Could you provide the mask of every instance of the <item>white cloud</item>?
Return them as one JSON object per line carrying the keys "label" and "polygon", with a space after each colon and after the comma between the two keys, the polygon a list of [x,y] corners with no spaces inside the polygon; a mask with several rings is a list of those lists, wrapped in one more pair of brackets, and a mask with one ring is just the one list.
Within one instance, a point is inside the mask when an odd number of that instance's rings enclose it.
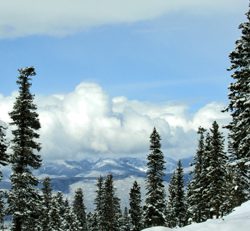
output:
{"label": "white cloud", "polygon": [[[193,114],[188,113],[188,106],[181,104],[156,104],[129,100],[124,97],[118,97],[111,99],[103,90],[99,85],[92,83],[80,83],[72,93],[64,95],[36,96],[42,128],[40,132],[41,136],[42,149],[41,153],[44,159],[48,160],[65,159],[82,159],[88,156],[105,155],[109,156],[122,155],[141,155],[145,156],[148,152],[149,142],[149,137],[155,125],[162,138],[163,151],[167,155],[174,158],[181,158],[193,155],[196,147],[196,131],[199,126],[209,127],[215,119],[221,124],[226,124],[229,118],[227,114],[221,112],[223,105],[214,102],[206,105]],[[15,98],[14,95],[6,97],[0,95],[0,119],[6,122],[10,122],[8,114],[12,107]]]}
{"label": "white cloud", "polygon": [[131,23],[146,20],[150,20],[174,11],[208,13],[215,10],[222,11],[234,11],[244,6],[247,10],[247,5],[245,0],[219,0],[215,1],[207,0],[146,0],[104,0],[100,1],[96,0],[11,0],[6,1],[2,0],[0,3],[0,38],[5,38],[44,34],[42,35],[64,36],[70,34],[75,33],[84,29],[96,26],[120,23]]}

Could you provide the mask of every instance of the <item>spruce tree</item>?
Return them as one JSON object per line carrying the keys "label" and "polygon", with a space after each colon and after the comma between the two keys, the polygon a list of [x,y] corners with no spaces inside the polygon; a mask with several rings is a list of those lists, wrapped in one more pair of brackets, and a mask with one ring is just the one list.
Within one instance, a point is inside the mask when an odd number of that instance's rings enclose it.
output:
{"label": "spruce tree", "polygon": [[35,70],[33,67],[26,68],[18,70],[20,74],[16,83],[19,85],[19,94],[16,99],[12,112],[9,113],[12,120],[11,125],[14,125],[12,144],[12,150],[13,152],[10,158],[10,162],[12,167],[11,184],[11,189],[9,195],[9,211],[13,218],[12,231],[19,231],[24,230],[24,227],[34,224],[39,215],[38,212],[40,197],[35,187],[38,185],[38,180],[32,173],[32,169],[38,169],[41,165],[41,159],[38,153],[41,149],[40,145],[37,141],[39,135],[36,131],[40,129],[40,125],[37,112],[36,113],[37,108],[33,101],[35,97],[30,93],[31,81],[31,77],[36,75]]}
{"label": "spruce tree", "polygon": [[81,231],[82,229],[81,224],[78,219],[72,208],[70,206],[68,200],[65,200],[64,204],[65,208],[63,217],[63,221],[61,225],[62,225],[62,230],[67,231]]}
{"label": "spruce tree", "polygon": [[[6,135],[6,127],[0,124],[0,165],[5,166],[9,163],[8,162],[9,157],[7,153],[6,153],[8,145],[7,146]],[[0,190],[0,228],[2,228],[4,220],[5,212],[5,197],[6,195],[4,191]],[[2,180],[3,174],[2,176],[2,172],[0,169],[0,181]]]}
{"label": "spruce tree", "polygon": [[89,212],[87,216],[87,219],[88,231],[100,231],[98,227],[98,222],[96,213],[93,213]]}
{"label": "spruce tree", "polygon": [[50,218],[50,213],[52,200],[52,196],[51,179],[48,177],[46,177],[43,182],[42,193],[42,212],[40,220],[41,224],[41,230],[43,231],[47,231],[51,230],[49,226]]}
{"label": "spruce tree", "polygon": [[169,195],[167,217],[168,217],[167,222],[168,226],[172,228],[178,226],[178,227],[182,227],[186,225],[187,223],[187,213],[185,196],[184,185],[184,178],[182,165],[181,161],[178,161],[178,163],[177,167],[172,176],[169,186]]}
{"label": "spruce tree", "polygon": [[227,181],[228,177],[227,168],[227,158],[226,154],[224,150],[224,139],[222,134],[219,130],[219,126],[216,121],[214,121],[210,130],[211,134],[211,140],[210,144],[211,146],[209,154],[208,152],[209,162],[209,166],[207,170],[207,178],[208,183],[207,188],[208,188],[207,193],[207,198],[209,202],[210,219],[214,216],[218,218],[229,211],[224,211],[228,198],[228,190],[227,185],[228,187]]}
{"label": "spruce tree", "polygon": [[[0,124],[0,165],[5,166],[8,164],[9,159],[9,155],[7,154],[7,150],[8,146],[6,138],[6,127],[4,125]],[[2,178],[2,173],[0,170],[0,181]]]}
{"label": "spruce tree", "polygon": [[120,201],[118,197],[116,196],[115,189],[113,183],[113,178],[112,174],[109,174],[106,178],[104,185],[104,209],[103,213],[104,223],[104,231],[119,231],[120,222],[121,214],[120,205]]}
{"label": "spruce tree", "polygon": [[64,227],[66,222],[65,219],[66,210],[67,204],[64,200],[63,195],[61,192],[57,192],[57,194],[52,197],[51,203],[51,207],[49,213],[49,224],[48,226],[50,231],[64,231]]}
{"label": "spruce tree", "polygon": [[202,170],[200,180],[202,196],[202,202],[204,206],[202,206],[201,213],[201,217],[202,221],[205,221],[210,218],[210,190],[208,186],[209,184],[208,171],[210,168],[210,162],[211,142],[211,136],[210,132],[207,132],[205,136],[205,140],[204,157],[202,163]]}
{"label": "spruce tree", "polygon": [[176,170],[172,173],[171,181],[170,179],[168,190],[168,196],[167,209],[166,213],[167,221],[167,226],[171,228],[173,228],[177,226],[177,218],[175,210],[175,206],[176,192],[177,179]]}
{"label": "spruce tree", "polygon": [[129,231],[133,230],[131,228],[131,220],[129,216],[128,209],[126,206],[124,209],[124,211],[122,215],[121,221],[121,225],[119,230],[122,231]]}
{"label": "spruce tree", "polygon": [[105,222],[104,215],[104,196],[105,192],[104,185],[104,179],[101,175],[97,180],[97,185],[96,183],[97,188],[96,193],[96,197],[94,202],[95,204],[95,209],[94,213],[92,217],[94,216],[96,218],[97,222],[97,226],[99,231],[104,231],[104,220]]}
{"label": "spruce tree", "polygon": [[194,160],[191,165],[195,168],[194,169],[191,173],[192,178],[188,185],[187,196],[188,212],[188,216],[190,220],[198,223],[204,221],[202,217],[202,211],[204,211],[204,208],[205,204],[202,199],[202,193],[204,189],[207,186],[202,184],[202,175],[205,170],[202,168],[204,168],[204,164],[203,164],[205,157],[205,139],[204,134],[206,130],[204,128],[200,127],[197,132],[199,136],[198,146]]}
{"label": "spruce tree", "polygon": [[84,203],[84,199],[83,192],[81,188],[78,188],[75,192],[75,194],[73,204],[73,210],[76,216],[77,220],[80,224],[80,228],[79,231],[87,231],[87,226],[86,213],[85,209],[86,210]]}
{"label": "spruce tree", "polygon": [[161,150],[160,136],[156,129],[154,128],[152,133],[150,137],[150,153],[147,158],[148,160],[147,164],[146,181],[146,187],[147,191],[146,194],[145,205],[143,209],[143,216],[145,227],[159,226],[163,226],[166,222],[165,213],[166,208],[165,191],[163,181],[165,166],[164,156]]}
{"label": "spruce tree", "polygon": [[133,186],[130,191],[130,195],[129,199],[130,203],[129,216],[130,214],[132,226],[131,231],[140,231],[142,228],[142,208],[141,204],[142,200],[141,199],[141,194],[140,187],[137,182],[136,180],[133,184]]}
{"label": "spruce tree", "polygon": [[231,112],[232,121],[226,126],[229,130],[230,150],[230,161],[234,169],[235,179],[235,187],[236,191],[234,200],[236,201],[235,205],[237,206],[244,202],[250,198],[250,135],[249,137],[250,131],[250,38],[250,8],[246,14],[247,20],[238,27],[242,33],[241,38],[237,40],[235,50],[229,55],[231,63],[229,70],[233,72],[231,76],[233,80],[229,87],[229,104],[225,111]]}
{"label": "spruce tree", "polygon": [[176,192],[175,205],[174,205],[177,221],[177,226],[182,227],[186,225],[187,224],[186,219],[187,221],[187,213],[186,202],[184,184],[184,178],[183,169],[181,161],[178,161],[178,163],[176,171]]}

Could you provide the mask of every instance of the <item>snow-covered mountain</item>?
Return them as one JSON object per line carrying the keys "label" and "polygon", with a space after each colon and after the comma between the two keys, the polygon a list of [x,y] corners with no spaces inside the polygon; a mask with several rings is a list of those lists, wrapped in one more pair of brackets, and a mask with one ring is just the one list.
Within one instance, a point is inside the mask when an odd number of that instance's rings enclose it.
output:
{"label": "snow-covered mountain", "polygon": [[[90,159],[86,159],[79,161],[66,160],[62,161],[50,162],[45,162],[42,167],[35,171],[35,175],[41,180],[47,176],[48,176],[52,179],[53,185],[55,190],[59,190],[65,192],[69,189],[69,185],[76,182],[84,180],[96,180],[100,176],[104,176],[112,172],[114,179],[124,179],[130,177],[145,177],[146,169],[146,160],[144,159],[128,157],[124,157],[122,158],[101,158],[97,160]],[[176,168],[177,161],[168,157],[166,160],[166,174],[165,181],[168,182],[174,169]],[[8,184],[9,178],[11,172],[9,168],[3,168],[3,176],[4,176],[2,184],[6,186]],[[191,158],[183,159],[184,172],[188,172],[190,167]]]}
{"label": "snow-covered mountain", "polygon": [[[134,181],[137,180],[142,188],[142,194],[144,194],[144,187],[147,161],[145,159],[126,157],[121,158],[101,158],[97,160],[90,159],[86,159],[79,161],[68,160],[44,163],[41,168],[35,171],[35,173],[41,181],[48,175],[52,180],[52,186],[55,191],[61,191],[69,197],[72,197],[75,189],[79,187],[83,188],[87,207],[91,209],[95,195],[96,185],[96,181],[99,176],[105,176],[109,173],[112,173],[114,177],[114,183],[117,189],[117,195],[121,198],[124,205],[128,205],[128,193]],[[166,160],[166,170],[165,183],[167,185],[171,177],[172,172],[176,167],[177,163],[174,159],[168,158]],[[0,188],[10,188],[9,176],[11,172],[9,168],[4,168],[3,171],[4,178],[0,183]],[[183,164],[185,175],[186,181],[188,177],[188,171],[190,170],[189,163],[193,159],[189,158],[183,160]]]}
{"label": "snow-covered mountain", "polygon": [[211,219],[205,222],[197,224],[192,224],[182,228],[177,228],[173,229],[162,227],[154,227],[142,230],[145,231],[169,231],[173,230],[180,231],[209,231],[213,230],[218,231],[238,231],[236,230],[244,231],[248,231],[250,226],[250,201],[248,201],[240,206],[240,207],[235,208],[235,210],[230,214],[221,219],[215,219],[211,220]]}

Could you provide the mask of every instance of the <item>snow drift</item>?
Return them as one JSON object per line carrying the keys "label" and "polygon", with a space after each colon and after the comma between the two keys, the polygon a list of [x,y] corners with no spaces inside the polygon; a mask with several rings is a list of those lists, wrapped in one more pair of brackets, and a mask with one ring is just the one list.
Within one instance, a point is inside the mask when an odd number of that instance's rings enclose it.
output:
{"label": "snow drift", "polygon": [[[212,219],[202,223],[195,223],[182,228],[178,228],[172,230],[188,231],[209,231],[213,230],[220,231],[234,231],[238,230],[243,231],[248,231],[250,226],[250,201],[248,201],[240,206],[240,207],[235,208],[233,212],[227,216],[223,218],[219,219]],[[145,229],[142,231],[169,231],[173,229],[171,229],[164,227],[155,227],[151,228]]]}

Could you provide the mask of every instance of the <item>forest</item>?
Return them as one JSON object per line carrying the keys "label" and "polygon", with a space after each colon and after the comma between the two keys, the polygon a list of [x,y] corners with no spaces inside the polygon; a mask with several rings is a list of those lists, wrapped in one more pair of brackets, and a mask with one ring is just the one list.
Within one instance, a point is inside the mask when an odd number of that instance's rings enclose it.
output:
{"label": "forest", "polygon": [[[200,223],[210,219],[217,219],[229,214],[237,207],[250,199],[250,77],[250,9],[246,15],[248,20],[240,25],[241,38],[236,41],[235,50],[231,52],[229,56],[231,64],[230,70],[232,81],[229,87],[228,104],[222,113],[229,112],[231,116],[231,122],[225,127],[228,131],[228,137],[224,137],[222,130],[216,120],[211,124],[210,129],[203,128],[202,123],[197,132],[198,142],[191,166],[190,181],[184,185],[182,161],[180,159],[167,188],[164,184],[165,156],[161,149],[161,136],[155,127],[149,135],[149,153],[147,157],[147,168],[145,181],[146,187],[145,200],[141,195],[141,187],[136,180],[128,191],[129,207],[121,207],[114,185],[114,178],[111,173],[97,178],[95,199],[93,203],[95,208],[93,212],[88,211],[84,203],[84,198],[89,196],[84,194],[84,186],[76,190],[72,201],[67,200],[62,193],[53,191],[50,178],[38,179],[32,172],[41,167],[42,157],[39,153],[43,144],[39,143],[39,129],[41,128],[37,106],[34,102],[35,95],[31,93],[32,80],[36,75],[35,67],[27,67],[19,69],[19,75],[17,80],[18,92],[13,108],[9,113],[12,122],[8,124],[0,123],[0,166],[10,166],[12,172],[10,178],[11,190],[1,190],[0,197],[0,221],[2,231],[6,226],[6,221],[12,231],[105,231],[139,231],[145,228],[160,226],[172,228],[185,226],[194,223]],[[7,141],[6,133],[7,129],[11,129],[12,137],[11,142]],[[42,183],[42,188],[38,187],[38,183]]]}

